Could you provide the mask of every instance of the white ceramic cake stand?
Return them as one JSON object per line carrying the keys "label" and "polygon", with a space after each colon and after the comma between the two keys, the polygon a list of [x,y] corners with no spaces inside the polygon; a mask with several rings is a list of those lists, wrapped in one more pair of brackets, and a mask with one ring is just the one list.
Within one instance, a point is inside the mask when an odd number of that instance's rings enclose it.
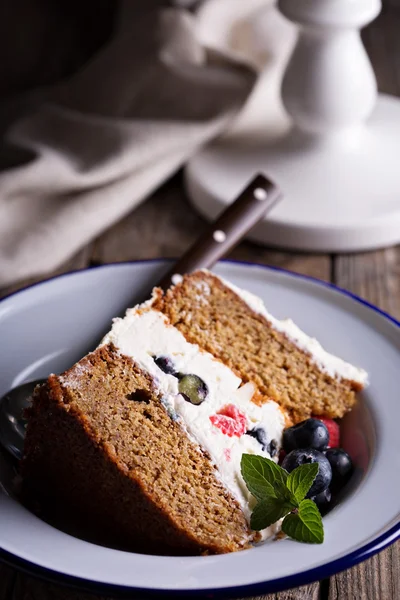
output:
{"label": "white ceramic cake stand", "polygon": [[280,122],[278,134],[271,141],[260,122],[259,131],[250,136],[232,135],[211,145],[194,157],[186,168],[185,177],[188,194],[199,211],[209,218],[214,218],[257,171],[264,172],[282,188],[285,198],[250,234],[250,240],[288,248],[315,251],[352,251],[378,248],[400,242],[400,100],[386,95],[377,95],[376,79],[360,37],[360,29],[374,19],[381,10],[381,0],[279,0],[280,11],[290,20],[299,25],[299,37],[282,81],[282,101],[286,114]]}

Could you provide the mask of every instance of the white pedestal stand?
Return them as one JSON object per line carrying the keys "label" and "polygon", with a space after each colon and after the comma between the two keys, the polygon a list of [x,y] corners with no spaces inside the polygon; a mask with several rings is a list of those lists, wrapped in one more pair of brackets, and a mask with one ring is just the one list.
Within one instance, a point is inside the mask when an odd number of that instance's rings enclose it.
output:
{"label": "white pedestal stand", "polygon": [[241,137],[222,140],[208,147],[191,160],[186,170],[186,185],[190,198],[199,211],[210,218],[214,218],[259,170],[263,172],[282,188],[285,198],[263,222],[259,223],[249,236],[253,241],[294,249],[329,252],[374,249],[400,242],[400,99],[377,94],[375,77],[358,30],[379,15],[381,0],[280,0],[278,7],[286,17],[300,25],[298,41],[284,76],[282,86],[282,101],[290,120],[274,141],[255,138],[246,141]]}

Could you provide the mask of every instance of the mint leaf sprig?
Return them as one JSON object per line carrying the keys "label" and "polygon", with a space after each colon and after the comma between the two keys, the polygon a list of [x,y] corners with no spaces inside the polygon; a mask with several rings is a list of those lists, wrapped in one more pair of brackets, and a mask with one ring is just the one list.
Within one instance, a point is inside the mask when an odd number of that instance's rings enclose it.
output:
{"label": "mint leaf sprig", "polygon": [[294,540],[309,543],[322,543],[324,539],[324,533],[321,515],[315,503],[309,499],[305,499],[319,471],[319,463],[310,463],[299,466],[290,473],[269,459],[258,455],[243,454],[241,461],[241,473],[248,489],[258,502],[252,512],[250,524],[252,529],[258,531],[266,528],[283,518],[282,531]]}

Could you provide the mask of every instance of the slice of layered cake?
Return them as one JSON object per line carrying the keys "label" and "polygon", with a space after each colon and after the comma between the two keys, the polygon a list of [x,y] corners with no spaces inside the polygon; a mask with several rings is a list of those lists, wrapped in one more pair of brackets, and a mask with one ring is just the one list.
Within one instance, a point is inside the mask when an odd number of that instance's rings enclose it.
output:
{"label": "slice of layered cake", "polygon": [[184,278],[180,284],[170,288],[165,295],[157,296],[152,306],[165,314],[171,324],[178,328],[188,341],[198,344],[227,365],[245,381],[253,381],[261,393],[277,401],[295,423],[313,415],[340,418],[354,405],[356,392],[361,391],[367,381],[367,373],[326,352],[318,342],[301,331],[290,319],[279,321],[268,313],[261,299],[206,271],[201,271]]}
{"label": "slice of layered cake", "polygon": [[29,415],[24,457],[21,465],[25,497],[36,505],[55,503],[94,530],[101,530],[104,539],[123,548],[163,553],[218,553],[236,551],[277,532],[278,523],[260,533],[251,531],[248,523],[254,502],[239,472],[242,453],[257,454],[277,460],[284,427],[313,415],[340,417],[354,405],[355,395],[366,383],[366,373],[328,354],[290,322],[280,322],[269,315],[260,300],[205,271],[199,271],[184,278],[165,293],[156,289],[150,301],[127,311],[125,319],[116,319],[111,330],[98,348],[60,376],[51,375],[47,383],[36,390]]}

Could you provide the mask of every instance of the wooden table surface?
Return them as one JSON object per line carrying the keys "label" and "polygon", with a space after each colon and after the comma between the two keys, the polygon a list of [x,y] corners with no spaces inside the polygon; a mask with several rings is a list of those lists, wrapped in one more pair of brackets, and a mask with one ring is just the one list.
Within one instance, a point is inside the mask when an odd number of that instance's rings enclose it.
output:
{"label": "wooden table surface", "polygon": [[[124,219],[82,250],[60,269],[59,273],[101,263],[159,257],[175,257],[181,254],[205,227],[205,223],[188,204],[182,186],[181,174],[177,174],[142,205]],[[275,265],[337,284],[361,296],[400,319],[400,248],[396,247],[374,252],[349,255],[313,255],[275,251],[244,242],[231,253],[230,258],[252,260],[264,264]],[[323,581],[282,593],[263,596],[263,600],[348,600],[400,600],[400,541],[379,554],[357,566]],[[398,0],[387,1],[386,11],[364,32],[364,40],[375,67],[380,89],[385,92],[400,95],[400,9]],[[0,600],[89,600],[93,596],[44,583],[4,565],[0,565]],[[31,282],[26,281],[12,287],[16,289]],[[0,290],[0,296],[12,290]]]}

